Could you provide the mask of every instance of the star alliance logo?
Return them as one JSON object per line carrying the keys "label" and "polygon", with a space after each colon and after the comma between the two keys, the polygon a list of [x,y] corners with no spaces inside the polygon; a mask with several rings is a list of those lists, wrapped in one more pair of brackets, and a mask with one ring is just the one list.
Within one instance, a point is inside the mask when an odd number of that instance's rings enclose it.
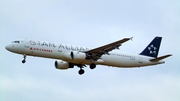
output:
{"label": "star alliance logo", "polygon": [[157,48],[152,44],[149,48],[148,46],[149,54],[156,54],[156,52]]}

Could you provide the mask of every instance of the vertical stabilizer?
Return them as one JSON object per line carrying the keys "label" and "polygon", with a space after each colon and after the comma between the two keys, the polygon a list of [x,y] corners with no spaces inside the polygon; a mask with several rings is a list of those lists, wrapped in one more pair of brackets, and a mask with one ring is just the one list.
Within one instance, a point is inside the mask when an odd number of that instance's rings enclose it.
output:
{"label": "vertical stabilizer", "polygon": [[157,58],[160,46],[162,38],[163,37],[155,37],[152,41],[140,54],[141,55],[143,55],[151,57]]}

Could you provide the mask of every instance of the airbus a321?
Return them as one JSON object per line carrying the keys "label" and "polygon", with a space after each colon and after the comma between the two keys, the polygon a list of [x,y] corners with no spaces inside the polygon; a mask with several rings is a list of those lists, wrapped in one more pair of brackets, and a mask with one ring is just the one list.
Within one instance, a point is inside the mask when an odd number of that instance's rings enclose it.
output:
{"label": "airbus a321", "polygon": [[170,54],[158,57],[158,53],[160,48],[162,37],[155,37],[150,43],[141,53],[137,54],[121,53],[114,52],[111,50],[119,49],[120,46],[127,41],[133,39],[131,38],[126,38],[100,47],[94,48],[81,47],[72,45],[63,44],[59,44],[51,42],[44,41],[30,40],[30,39],[11,41],[13,42],[5,47],[8,51],[14,52],[12,53],[22,54],[24,59],[23,58],[22,63],[26,63],[26,56],[34,56],[48,58],[56,59],[55,64],[55,68],[63,70],[67,69],[72,68],[75,66],[79,67],[81,69],[77,72],[81,75],[85,73],[84,69],[88,64],[91,70],[92,69],[96,68],[96,65],[102,65],[115,67],[124,68],[140,67],[145,66],[155,65],[165,63],[164,59],[172,55]]}

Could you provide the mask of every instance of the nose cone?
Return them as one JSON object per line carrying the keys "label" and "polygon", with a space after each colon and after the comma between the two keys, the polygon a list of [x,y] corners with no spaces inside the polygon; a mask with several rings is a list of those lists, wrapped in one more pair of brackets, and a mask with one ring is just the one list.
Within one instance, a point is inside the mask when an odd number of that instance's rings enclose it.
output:
{"label": "nose cone", "polygon": [[15,50],[14,45],[10,45],[12,44],[5,46],[6,49],[11,52],[15,52]]}
{"label": "nose cone", "polygon": [[10,45],[6,45],[8,46],[5,46],[6,50],[10,51],[11,50],[11,46]]}

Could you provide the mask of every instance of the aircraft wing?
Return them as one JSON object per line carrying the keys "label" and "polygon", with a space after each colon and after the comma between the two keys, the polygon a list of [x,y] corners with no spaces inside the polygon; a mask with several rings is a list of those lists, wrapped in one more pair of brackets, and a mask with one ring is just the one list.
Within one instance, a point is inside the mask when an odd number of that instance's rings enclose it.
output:
{"label": "aircraft wing", "polygon": [[107,52],[109,52],[115,49],[119,49],[119,48],[121,45],[122,44],[127,41],[131,39],[132,39],[132,37],[130,38],[125,38],[123,39],[109,44],[96,48],[90,50],[85,52],[87,55],[86,59],[90,59],[97,60],[100,58],[102,58],[100,57],[104,54],[110,54]]}

